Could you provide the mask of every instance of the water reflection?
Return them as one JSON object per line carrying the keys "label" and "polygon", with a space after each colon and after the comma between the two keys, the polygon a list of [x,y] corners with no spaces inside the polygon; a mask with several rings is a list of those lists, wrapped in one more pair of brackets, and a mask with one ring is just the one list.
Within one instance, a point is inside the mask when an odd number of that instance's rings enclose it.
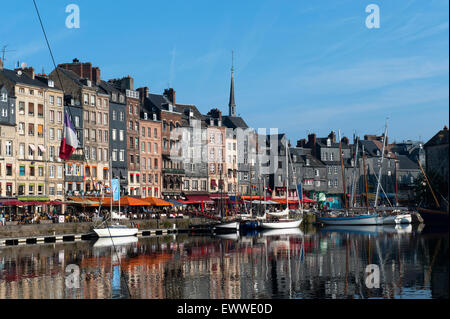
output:
{"label": "water reflection", "polygon": [[[279,230],[271,230],[249,235],[230,234],[213,236],[170,235],[164,237],[114,240],[114,247],[109,239],[103,239],[96,242],[86,242],[7,247],[0,248],[0,298],[83,298],[126,298],[130,295],[134,298],[164,298],[179,299],[202,298],[210,299],[227,298],[415,298],[448,298],[448,233],[422,233],[418,228],[388,226],[338,227],[334,226],[310,231],[295,230],[285,233]],[[365,283],[367,264],[377,264],[380,270],[380,287],[369,289]],[[79,265],[79,288],[66,287],[66,267],[71,264]]]}

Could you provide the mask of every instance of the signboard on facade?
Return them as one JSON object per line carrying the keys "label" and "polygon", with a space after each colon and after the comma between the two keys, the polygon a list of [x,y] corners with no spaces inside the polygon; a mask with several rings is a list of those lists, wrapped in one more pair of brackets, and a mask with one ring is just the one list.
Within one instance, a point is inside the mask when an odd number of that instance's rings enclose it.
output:
{"label": "signboard on facade", "polygon": [[64,223],[65,221],[65,216],[63,215],[59,215],[59,220],[58,218],[59,222],[60,223]]}

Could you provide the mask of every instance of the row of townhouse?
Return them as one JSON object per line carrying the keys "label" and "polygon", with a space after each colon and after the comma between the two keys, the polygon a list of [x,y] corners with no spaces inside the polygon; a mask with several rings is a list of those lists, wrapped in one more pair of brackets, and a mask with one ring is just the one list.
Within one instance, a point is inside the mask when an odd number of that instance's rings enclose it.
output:
{"label": "row of townhouse", "polygon": [[[250,152],[248,135],[241,132],[250,130],[244,120],[235,113],[233,74],[230,93],[229,115],[224,117],[219,109],[213,109],[205,115],[200,113],[195,105],[176,104],[174,88],[167,89],[161,94],[152,94],[147,87],[134,88],[134,80],[131,76],[102,81],[100,67],[93,67],[91,63],[75,59],[70,63],[59,64],[49,75],[35,74],[33,68],[5,69],[0,60],[0,182],[0,198],[30,197],[51,200],[62,199],[72,196],[96,196],[107,193],[111,176],[120,180],[121,195],[151,196],[173,199],[186,198],[186,195],[199,195],[212,193],[247,194],[250,186],[248,160]],[[69,115],[78,137],[79,147],[66,162],[59,159],[59,148],[63,134],[65,112]],[[193,144],[194,135],[199,137]],[[183,147],[186,141],[190,148]]]}

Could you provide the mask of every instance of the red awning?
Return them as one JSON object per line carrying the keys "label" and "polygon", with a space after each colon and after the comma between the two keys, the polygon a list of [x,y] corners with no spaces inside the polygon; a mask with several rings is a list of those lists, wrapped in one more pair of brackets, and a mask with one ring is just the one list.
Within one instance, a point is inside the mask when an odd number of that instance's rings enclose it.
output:
{"label": "red awning", "polygon": [[188,195],[186,196],[189,202],[190,201],[193,203],[202,203],[200,202],[209,203],[214,203],[208,195]]}
{"label": "red awning", "polygon": [[229,197],[228,195],[224,194],[216,193],[211,194],[209,195],[211,199],[228,199]]}
{"label": "red awning", "polygon": [[15,199],[7,199],[5,200],[0,200],[0,205],[7,206],[19,206],[24,205],[24,202],[19,201]]}

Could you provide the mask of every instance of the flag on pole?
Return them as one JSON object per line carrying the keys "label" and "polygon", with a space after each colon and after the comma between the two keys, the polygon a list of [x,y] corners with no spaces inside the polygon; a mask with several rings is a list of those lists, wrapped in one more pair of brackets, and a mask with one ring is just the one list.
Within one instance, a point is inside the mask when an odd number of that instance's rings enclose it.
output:
{"label": "flag on pole", "polygon": [[59,156],[61,159],[68,160],[73,153],[78,147],[79,143],[77,137],[76,132],[73,125],[67,112],[65,113],[64,126],[64,135],[62,140],[61,143]]}
{"label": "flag on pole", "polygon": [[118,201],[120,196],[119,189],[119,179],[112,179],[111,185],[112,184],[113,199],[114,201]]}

